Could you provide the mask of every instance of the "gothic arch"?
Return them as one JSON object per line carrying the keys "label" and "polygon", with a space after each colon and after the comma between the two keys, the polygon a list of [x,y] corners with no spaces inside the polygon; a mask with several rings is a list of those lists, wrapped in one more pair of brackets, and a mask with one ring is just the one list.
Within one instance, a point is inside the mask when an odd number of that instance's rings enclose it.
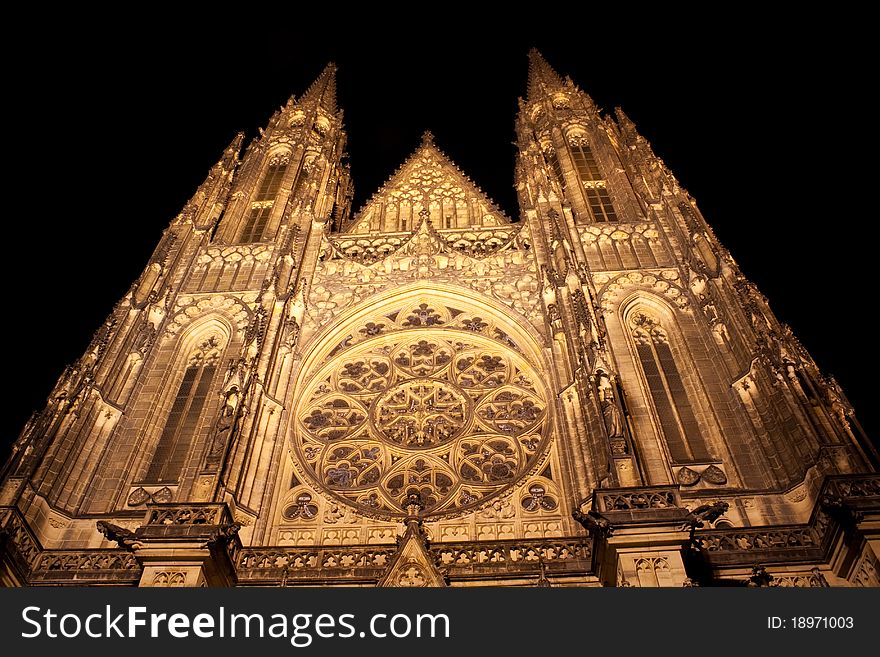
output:
{"label": "gothic arch", "polygon": [[649,293],[658,298],[665,298],[681,310],[689,310],[689,298],[677,270],[646,271],[645,272],[633,271],[623,273],[613,277],[609,277],[605,275],[596,275],[596,282],[602,284],[598,294],[600,303],[604,312],[611,313],[626,306],[629,301],[642,290]]}
{"label": "gothic arch", "polygon": [[250,323],[253,313],[246,303],[236,296],[221,294],[194,294],[180,296],[173,311],[171,319],[165,327],[165,339],[176,334],[185,327],[187,332],[191,332],[204,321],[213,318],[221,323],[228,339],[244,331]]}
{"label": "gothic arch", "polygon": [[427,287],[423,284],[390,291],[346,313],[340,326],[325,331],[310,342],[296,385],[289,436],[297,470],[318,492],[365,515],[388,519],[403,516],[408,495],[419,494],[429,514],[437,518],[468,513],[512,492],[544,461],[549,450],[553,419],[552,397],[541,371],[549,371],[534,335],[505,308],[453,286]]}
{"label": "gothic arch", "polygon": [[274,157],[283,158],[285,157],[290,158],[293,154],[291,144],[279,141],[278,143],[272,145],[268,150],[266,155],[267,161],[271,161]]}
{"label": "gothic arch", "polygon": [[221,313],[211,313],[195,320],[175,338],[167,337],[159,346],[160,351],[170,351],[167,357],[157,361],[167,363],[161,370],[150,372],[152,382],[162,381],[162,386],[150,414],[145,422],[137,466],[132,469],[138,482],[150,478],[150,468],[163,437],[175,401],[179,394],[189,368],[195,358],[211,359],[212,372],[205,374],[210,377],[203,384],[206,397],[196,411],[196,419],[201,419],[201,424],[193,427],[186,450],[185,465],[192,459],[193,450],[198,448],[198,437],[202,432],[204,421],[216,401],[214,397],[222,376],[224,358],[237,331]]}
{"label": "gothic arch", "polygon": [[[367,300],[357,304],[336,316],[332,325],[318,332],[303,345],[303,352],[308,354],[303,363],[303,369],[308,369],[313,362],[323,360],[348,337],[359,322],[365,323],[370,318],[377,318],[406,306],[408,302],[424,297],[467,314],[493,318],[496,327],[500,326],[520,351],[542,369],[549,369],[541,347],[544,339],[527,319],[491,297],[477,293],[467,288],[445,284],[437,284],[430,286],[421,282],[373,293]],[[353,345],[358,336],[352,335]]]}
{"label": "gothic arch", "polygon": [[589,139],[589,134],[586,127],[583,123],[569,123],[563,130],[566,143],[570,143],[572,139]]}
{"label": "gothic arch", "polygon": [[[682,312],[673,308],[667,300],[644,292],[631,295],[620,303],[617,318],[631,357],[636,380],[656,437],[667,466],[668,476],[673,477],[673,468],[688,464],[717,463],[724,452],[719,430],[705,388],[704,373],[700,372],[684,337],[685,331],[680,322]],[[676,475],[679,479],[692,473],[695,478],[686,485],[695,483],[699,478],[692,469],[685,467]]]}

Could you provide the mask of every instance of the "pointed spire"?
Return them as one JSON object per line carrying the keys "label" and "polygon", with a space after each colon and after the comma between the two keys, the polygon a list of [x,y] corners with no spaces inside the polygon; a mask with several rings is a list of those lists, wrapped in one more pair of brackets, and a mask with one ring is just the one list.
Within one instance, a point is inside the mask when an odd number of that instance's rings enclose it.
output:
{"label": "pointed spire", "polygon": [[636,133],[636,125],[625,113],[621,107],[615,107],[614,110],[618,125],[620,126],[621,130],[627,133]]}
{"label": "pointed spire", "polygon": [[300,104],[310,103],[313,102],[323,106],[324,109],[331,113],[335,113],[337,109],[336,102],[336,72],[337,68],[334,62],[329,62],[320,75],[300,99]]}
{"label": "pointed spire", "polygon": [[423,134],[421,140],[421,146],[429,146],[434,145],[434,135],[430,130],[426,130]]}
{"label": "pointed spire", "polygon": [[231,169],[238,161],[245,136],[245,132],[238,132],[231,142],[225,150],[221,160],[225,169]]}
{"label": "pointed spire", "polygon": [[532,101],[551,90],[560,89],[564,86],[563,80],[536,48],[532,48],[529,53],[528,88],[528,100]]}

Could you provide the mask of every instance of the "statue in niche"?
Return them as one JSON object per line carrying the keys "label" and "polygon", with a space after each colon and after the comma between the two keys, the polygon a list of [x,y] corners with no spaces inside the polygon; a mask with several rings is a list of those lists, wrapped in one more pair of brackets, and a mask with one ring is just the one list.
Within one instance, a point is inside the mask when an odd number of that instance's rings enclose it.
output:
{"label": "statue in niche", "polygon": [[624,428],[623,419],[619,408],[616,402],[614,391],[615,385],[608,374],[603,370],[597,370],[596,375],[596,384],[601,410],[602,408],[603,419],[609,438],[622,437],[624,434]]}
{"label": "statue in niche", "polygon": [[206,457],[206,461],[209,466],[216,466],[219,462],[222,456],[224,449],[227,444],[236,420],[240,396],[239,390],[237,386],[233,386],[226,392],[223,407],[216,423],[214,436],[208,456]]}
{"label": "statue in niche", "polygon": [[845,428],[850,429],[850,417],[853,413],[853,409],[843,397],[842,390],[832,375],[824,379],[822,383],[826,399],[831,411]]}

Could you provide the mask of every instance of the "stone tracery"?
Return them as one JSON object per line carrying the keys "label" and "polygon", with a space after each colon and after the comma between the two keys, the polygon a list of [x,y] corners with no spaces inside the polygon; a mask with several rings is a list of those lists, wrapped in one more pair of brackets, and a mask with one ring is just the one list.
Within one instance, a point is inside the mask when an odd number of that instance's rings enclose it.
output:
{"label": "stone tracery", "polygon": [[390,335],[380,331],[338,354],[315,374],[296,413],[299,422],[292,439],[306,474],[333,496],[369,515],[402,516],[407,495],[418,492],[429,516],[456,514],[482,505],[513,486],[535,466],[549,443],[549,421],[546,395],[532,366],[509,346],[463,327],[446,327],[443,313],[416,303],[410,311],[399,315],[406,327]]}

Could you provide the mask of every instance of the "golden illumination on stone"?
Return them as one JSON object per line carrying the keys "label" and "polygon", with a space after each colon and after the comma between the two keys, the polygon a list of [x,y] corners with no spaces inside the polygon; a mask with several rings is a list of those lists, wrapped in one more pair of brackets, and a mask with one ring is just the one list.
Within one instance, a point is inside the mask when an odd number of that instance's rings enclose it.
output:
{"label": "golden illumination on stone", "polygon": [[694,201],[621,109],[604,116],[586,93],[533,50],[529,56],[528,90],[515,125],[518,151],[513,177],[519,208],[508,216],[441,151],[430,132],[360,211],[352,212],[353,185],[332,63],[301,97],[291,97],[247,148],[239,134],[165,232],[140,276],[17,439],[0,484],[0,585],[239,586],[713,586],[878,586],[879,460],[838,384],[825,375],[716,238]]}

